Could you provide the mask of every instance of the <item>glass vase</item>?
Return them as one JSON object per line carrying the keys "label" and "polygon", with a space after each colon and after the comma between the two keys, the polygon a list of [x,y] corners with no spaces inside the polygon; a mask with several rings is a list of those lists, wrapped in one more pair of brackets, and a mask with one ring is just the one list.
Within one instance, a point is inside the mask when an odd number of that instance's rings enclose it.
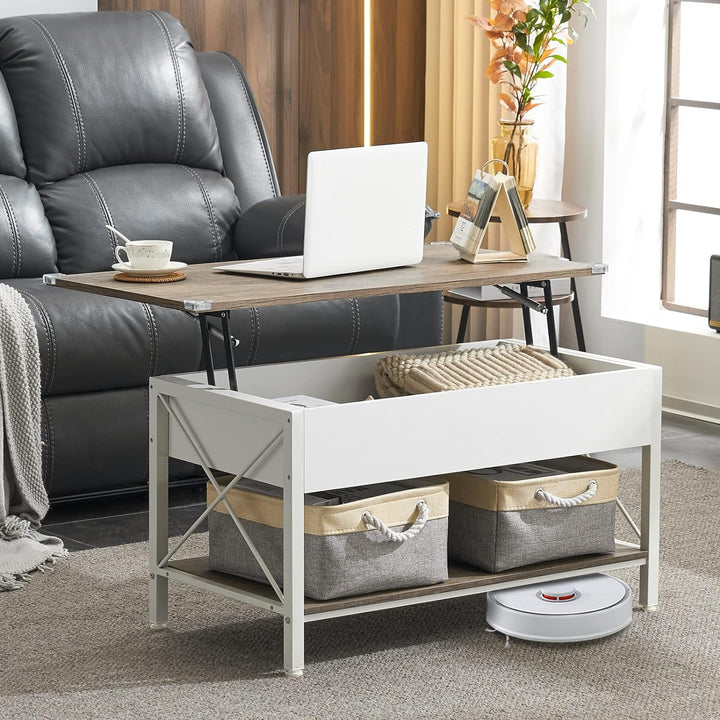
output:
{"label": "glass vase", "polygon": [[[532,199],[534,183],[536,178],[536,166],[538,147],[537,139],[532,135],[533,120],[527,120],[516,122],[509,120],[499,120],[500,131],[498,136],[492,139],[491,144],[492,157],[503,161],[508,164],[509,174],[514,176],[516,181],[520,198],[525,208],[529,206]],[[495,172],[500,169],[496,165]]]}

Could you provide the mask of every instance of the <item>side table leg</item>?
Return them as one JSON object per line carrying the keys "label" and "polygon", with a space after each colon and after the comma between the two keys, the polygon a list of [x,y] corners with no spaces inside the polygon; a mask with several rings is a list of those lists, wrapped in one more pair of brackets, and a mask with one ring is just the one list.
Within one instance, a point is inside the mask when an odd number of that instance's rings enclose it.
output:
{"label": "side table leg", "polygon": [[456,342],[458,344],[464,343],[466,335],[468,322],[469,319],[470,307],[469,305],[463,305],[462,307],[461,316],[459,324]]}
{"label": "side table leg", "polygon": [[149,621],[151,629],[161,629],[167,627],[168,615],[168,578],[158,574],[158,565],[168,553],[168,460],[169,414],[150,382],[150,391],[149,493],[149,596],[150,600],[149,611]]}
{"label": "side table leg", "polygon": [[[576,285],[575,278],[570,278],[570,286],[573,297],[571,304],[578,347],[580,351],[585,352],[586,350],[578,296]],[[566,224],[564,221],[559,223],[560,230],[562,255],[569,260],[572,260]]]}

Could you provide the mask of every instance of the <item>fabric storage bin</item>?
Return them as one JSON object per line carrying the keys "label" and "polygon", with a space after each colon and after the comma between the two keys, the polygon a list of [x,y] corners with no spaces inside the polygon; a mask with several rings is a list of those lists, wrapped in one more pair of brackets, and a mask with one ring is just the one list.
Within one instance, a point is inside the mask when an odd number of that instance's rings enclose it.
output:
{"label": "fabric storage bin", "polygon": [[[305,546],[304,561],[305,595],[322,600],[377,591],[439,583],[447,579],[447,545],[449,490],[447,482],[423,479],[386,483],[305,496]],[[281,489],[244,479],[228,495],[228,500],[276,581],[282,587],[283,573],[283,506]],[[220,501],[209,515],[209,561],[211,569],[266,582],[265,576],[224,505]],[[208,504],[217,497],[216,490],[208,483]],[[339,499],[343,504],[325,504]]]}
{"label": "fabric storage bin", "polygon": [[615,508],[618,489],[618,468],[613,464],[585,456],[575,456],[536,462],[481,469],[446,476],[450,483],[449,558],[493,572],[497,572],[529,564],[579,555],[614,552]]}

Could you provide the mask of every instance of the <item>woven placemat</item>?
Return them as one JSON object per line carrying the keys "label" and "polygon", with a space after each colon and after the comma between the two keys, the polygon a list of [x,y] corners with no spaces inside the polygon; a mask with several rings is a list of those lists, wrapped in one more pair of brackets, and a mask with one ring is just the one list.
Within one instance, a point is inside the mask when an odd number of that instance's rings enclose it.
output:
{"label": "woven placemat", "polygon": [[148,283],[164,283],[180,281],[186,279],[186,274],[178,271],[167,275],[157,276],[137,276],[122,272],[118,273],[114,276],[114,280],[125,282]]}

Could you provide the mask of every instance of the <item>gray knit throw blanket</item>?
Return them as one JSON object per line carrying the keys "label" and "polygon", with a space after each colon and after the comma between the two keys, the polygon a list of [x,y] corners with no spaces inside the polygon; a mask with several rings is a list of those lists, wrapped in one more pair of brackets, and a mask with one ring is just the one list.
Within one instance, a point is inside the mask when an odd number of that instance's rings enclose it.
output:
{"label": "gray knit throw blanket", "polygon": [[48,498],[42,479],[41,427],[40,402],[40,361],[37,335],[30,309],[20,294],[10,286],[0,282],[0,438],[0,471],[2,478],[0,485],[0,590],[13,590],[22,588],[33,570],[45,570],[59,558],[68,555],[61,540],[40,534],[38,528],[49,507]]}
{"label": "gray knit throw blanket", "polygon": [[447,351],[430,354],[407,355],[403,354],[387,356],[376,363],[375,371],[375,383],[379,397],[392,397],[433,392],[466,389],[568,376],[573,375],[573,370],[559,359],[536,347],[509,343],[501,343],[496,346]]}

